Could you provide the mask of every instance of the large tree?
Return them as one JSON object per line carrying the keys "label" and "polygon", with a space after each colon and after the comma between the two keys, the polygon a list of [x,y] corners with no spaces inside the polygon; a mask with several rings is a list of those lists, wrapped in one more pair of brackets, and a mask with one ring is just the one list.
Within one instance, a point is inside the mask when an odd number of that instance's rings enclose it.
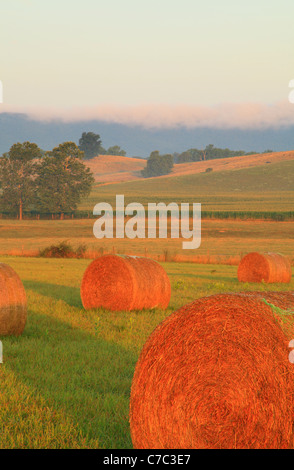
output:
{"label": "large tree", "polygon": [[19,219],[22,220],[23,216],[23,211],[36,202],[36,188],[37,166],[37,162],[41,157],[42,153],[37,144],[28,142],[14,144],[10,149],[9,152],[5,153],[0,160],[0,177],[2,190],[1,201],[1,205],[4,210],[13,211],[17,211]]}
{"label": "large tree", "polygon": [[99,135],[92,132],[83,132],[81,137],[79,140],[79,149],[84,152],[85,157],[86,159],[90,159],[96,156],[101,153],[104,153],[105,151],[102,146],[102,142]]}
{"label": "large tree", "polygon": [[71,212],[75,210],[82,197],[88,195],[94,182],[94,178],[89,168],[87,168],[83,162],[84,153],[72,142],[65,142],[46,154],[39,164],[39,175],[36,181],[38,189],[38,199],[41,210],[54,214],[55,213],[60,213],[62,217],[65,212]]}

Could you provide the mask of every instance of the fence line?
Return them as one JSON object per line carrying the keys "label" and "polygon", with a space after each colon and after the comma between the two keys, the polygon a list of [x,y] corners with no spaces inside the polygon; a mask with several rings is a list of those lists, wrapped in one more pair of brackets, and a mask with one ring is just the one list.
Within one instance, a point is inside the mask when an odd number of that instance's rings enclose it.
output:
{"label": "fence line", "polygon": [[[294,211],[281,212],[277,211],[208,211],[202,210],[201,215],[201,219],[232,220],[261,220],[284,221],[289,221],[294,220]],[[33,211],[24,211],[23,219],[28,220],[58,220],[81,219],[96,219],[97,217],[90,211],[80,211],[76,211],[59,213],[44,213]],[[0,211],[0,219],[11,219],[17,220],[18,216],[16,212],[8,212]],[[190,212],[190,217],[192,217],[194,213]],[[116,216],[116,211],[113,211],[113,215]]]}

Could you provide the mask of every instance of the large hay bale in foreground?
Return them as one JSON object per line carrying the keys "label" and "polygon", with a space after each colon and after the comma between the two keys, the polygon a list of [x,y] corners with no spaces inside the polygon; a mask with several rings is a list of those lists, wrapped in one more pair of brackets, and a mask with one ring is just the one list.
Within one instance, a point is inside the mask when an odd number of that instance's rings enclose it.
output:
{"label": "large hay bale in foreground", "polygon": [[81,297],[83,305],[85,309],[97,308],[101,307],[115,311],[123,311],[138,310],[157,307],[166,308],[169,304],[171,293],[171,288],[169,279],[165,271],[160,264],[153,260],[145,258],[132,256],[110,255],[105,255],[95,260],[89,265],[84,274],[81,286]]}
{"label": "large hay bale in foreground", "polygon": [[238,280],[242,282],[261,282],[263,281],[267,283],[289,283],[291,279],[291,265],[289,259],[282,255],[277,253],[261,253],[253,252],[244,256],[241,260],[238,267]]}
{"label": "large hay bale in foreground", "polygon": [[26,294],[22,283],[17,273],[8,265],[0,262],[0,336],[13,335],[20,335],[23,331],[25,327],[27,316],[27,307]]}
{"label": "large hay bale in foreground", "polygon": [[[276,309],[291,305],[294,311],[294,295],[290,294],[279,301],[278,295],[270,297],[261,293],[257,295],[252,294],[222,294],[199,299],[175,312],[160,324],[150,336],[143,348],[135,370],[131,390],[130,413],[130,426],[134,448],[159,449],[179,449],[287,448],[293,445],[292,428],[293,416],[294,370],[288,359],[288,347],[289,339],[276,320]],[[268,305],[272,302],[276,305],[274,309]],[[288,333],[293,335],[293,321],[292,330]]]}

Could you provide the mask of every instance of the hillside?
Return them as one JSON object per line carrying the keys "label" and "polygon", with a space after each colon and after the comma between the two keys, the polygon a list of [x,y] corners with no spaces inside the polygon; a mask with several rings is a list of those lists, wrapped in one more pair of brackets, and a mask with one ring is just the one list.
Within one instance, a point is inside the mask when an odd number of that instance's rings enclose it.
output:
{"label": "hillside", "polygon": [[140,172],[145,166],[147,161],[137,158],[132,158],[120,156],[106,155],[100,155],[88,161],[86,161],[86,165],[90,168],[94,175],[96,181],[106,183],[110,182],[129,181],[140,178]]}
{"label": "hillside", "polygon": [[211,168],[215,171],[222,171],[239,169],[256,167],[269,164],[277,163],[290,160],[294,160],[294,151],[288,151],[286,152],[276,152],[264,154],[257,154],[245,156],[238,156],[230,158],[203,161],[199,162],[187,163],[179,164],[175,165],[173,171],[169,176],[184,175],[204,172],[207,168]]}
{"label": "hillside", "polygon": [[[179,164],[174,165],[173,172],[169,175],[163,176],[159,178],[173,177],[177,176],[202,173],[208,168],[212,168],[214,172],[220,172],[224,171],[251,168],[287,161],[294,160],[294,151],[289,151],[285,152],[277,152],[266,154],[257,154],[253,155],[196,162]],[[142,179],[141,174],[141,170],[146,166],[146,161],[142,159],[108,155],[100,155],[91,160],[86,163],[94,174],[96,182],[103,183],[132,181],[138,179]]]}
{"label": "hillside", "polygon": [[294,166],[294,158],[287,160],[244,168],[230,169],[228,164],[223,171],[219,169],[208,173],[202,172],[156,178],[144,179],[133,181],[116,183],[109,185],[96,184],[90,196],[80,207],[92,210],[95,204],[102,200],[115,206],[115,194],[124,194],[126,203],[133,202],[140,202],[146,205],[149,202],[197,202],[203,204],[203,210],[213,211],[217,210],[226,211],[294,211],[294,188],[293,184]]}

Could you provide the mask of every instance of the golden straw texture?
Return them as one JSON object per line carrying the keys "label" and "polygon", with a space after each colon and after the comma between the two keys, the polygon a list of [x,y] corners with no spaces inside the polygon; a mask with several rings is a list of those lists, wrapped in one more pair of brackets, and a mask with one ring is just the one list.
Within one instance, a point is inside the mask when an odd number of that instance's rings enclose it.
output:
{"label": "golden straw texture", "polygon": [[89,265],[84,274],[81,286],[81,297],[83,305],[85,309],[97,308],[101,307],[115,311],[123,311],[138,310],[159,307],[164,309],[168,306],[171,294],[171,288],[169,279],[165,271],[160,264],[153,260],[147,258],[116,255],[105,255],[95,260]]}
{"label": "golden straw texture", "polygon": [[[275,310],[267,304],[272,303],[276,309],[294,308],[294,295],[281,296],[277,293],[268,296],[264,293],[236,294],[221,294],[203,298],[183,307],[163,321],[153,332],[143,347],[132,382],[130,406],[130,426],[134,448],[159,449],[206,449],[293,448],[292,425],[293,421],[294,367],[288,360],[288,348],[289,338],[277,320]],[[292,329],[286,328],[290,337],[293,331],[293,321]]]}
{"label": "golden straw texture", "polygon": [[24,330],[27,318],[27,304],[25,291],[22,283],[17,273],[8,265],[0,262],[0,336],[16,335],[17,336],[21,334]]}
{"label": "golden straw texture", "polygon": [[291,274],[292,274],[290,261],[283,255],[276,253],[262,253],[252,252],[243,257],[239,264],[238,271],[238,280],[242,282],[256,282],[258,283],[263,281],[267,283],[289,283],[291,279]]}

